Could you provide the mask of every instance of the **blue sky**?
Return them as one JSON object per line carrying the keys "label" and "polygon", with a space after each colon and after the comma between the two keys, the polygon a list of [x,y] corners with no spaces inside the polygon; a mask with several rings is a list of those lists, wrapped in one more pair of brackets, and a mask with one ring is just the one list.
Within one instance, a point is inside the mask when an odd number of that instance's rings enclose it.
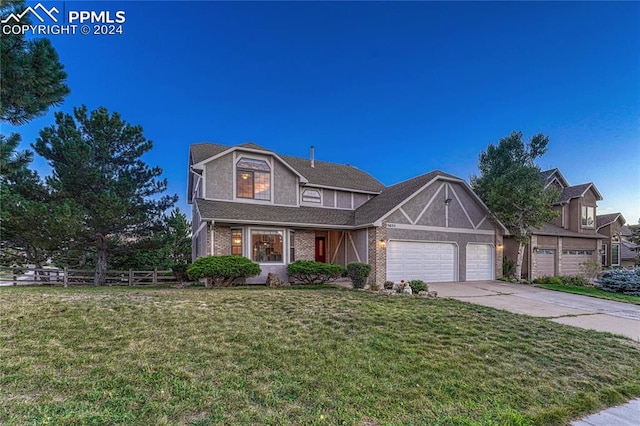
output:
{"label": "blue sky", "polygon": [[[43,1],[44,6],[68,10],[123,10],[126,14],[122,35],[49,35],[67,71],[71,93],[60,107],[17,130],[5,125],[2,132],[19,131],[28,147],[41,128],[52,123],[55,110],[69,111],[83,103],[92,109],[102,106],[120,113],[126,121],[143,126],[145,135],[154,142],[154,149],[145,158],[149,164],[160,166],[169,182],[169,191],[180,195],[180,208],[189,212],[185,199],[189,144],[205,141],[231,145],[251,141],[280,153],[306,157],[312,144],[318,160],[354,164],[389,185],[438,168],[467,179],[477,171],[478,153],[516,129],[528,137],[540,132],[550,136],[549,152],[538,162],[543,169],[558,167],[571,185],[593,181],[605,198],[599,204],[599,214],[620,211],[631,224],[640,219],[640,3],[636,2],[387,2],[75,2]],[[44,161],[37,159],[34,166],[46,173]]]}

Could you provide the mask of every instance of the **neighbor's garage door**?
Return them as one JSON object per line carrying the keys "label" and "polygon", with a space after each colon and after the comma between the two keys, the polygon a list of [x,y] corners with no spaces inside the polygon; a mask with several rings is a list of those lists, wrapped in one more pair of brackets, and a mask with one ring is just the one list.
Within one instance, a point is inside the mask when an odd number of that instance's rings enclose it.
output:
{"label": "neighbor's garage door", "polygon": [[578,275],[582,274],[582,269],[581,264],[585,262],[595,260],[593,250],[562,250],[562,275]]}
{"label": "neighbor's garage door", "polygon": [[537,270],[536,277],[547,276],[555,276],[555,250],[547,249],[537,249],[536,254]]}
{"label": "neighbor's garage door", "polygon": [[492,280],[494,278],[493,255],[493,246],[488,244],[468,244],[466,248],[466,281]]}
{"label": "neighbor's garage door", "polygon": [[450,282],[455,281],[456,245],[448,243],[435,243],[400,241],[389,241],[387,251],[387,280],[397,282],[418,279],[428,282]]}

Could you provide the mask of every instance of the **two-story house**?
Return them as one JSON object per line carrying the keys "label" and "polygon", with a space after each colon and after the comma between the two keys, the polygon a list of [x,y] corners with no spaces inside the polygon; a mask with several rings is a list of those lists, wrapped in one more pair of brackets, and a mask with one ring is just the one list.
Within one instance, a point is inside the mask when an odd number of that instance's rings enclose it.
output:
{"label": "two-story house", "polygon": [[351,262],[366,262],[373,266],[372,280],[379,284],[389,281],[421,279],[427,282],[437,282],[494,279],[502,274],[502,236],[505,230],[502,225],[491,220],[487,208],[464,180],[440,171],[434,171],[388,187],[363,171],[351,166],[314,160],[313,146],[308,159],[279,154],[252,143],[230,146],[208,143],[191,145],[189,157],[188,202],[192,204],[193,244],[193,257],[229,254],[244,256],[260,264],[263,274],[247,282],[264,283],[269,272],[274,272],[287,280],[286,266],[293,261],[303,259],[346,265]]}
{"label": "two-story house", "polygon": [[[571,186],[557,168],[541,172],[541,176],[544,180],[547,188],[556,188],[560,190],[561,194],[558,201],[553,207],[558,213],[556,219],[549,223],[545,223],[540,229],[532,229],[531,243],[525,247],[525,255],[523,261],[523,278],[530,279],[542,276],[580,275],[582,271],[581,264],[588,261],[600,261],[600,255],[602,248],[602,241],[605,237],[599,234],[596,219],[597,201],[603,200],[601,194],[593,183],[587,183]],[[517,243],[511,239],[505,239],[506,256],[515,260],[517,252]]]}

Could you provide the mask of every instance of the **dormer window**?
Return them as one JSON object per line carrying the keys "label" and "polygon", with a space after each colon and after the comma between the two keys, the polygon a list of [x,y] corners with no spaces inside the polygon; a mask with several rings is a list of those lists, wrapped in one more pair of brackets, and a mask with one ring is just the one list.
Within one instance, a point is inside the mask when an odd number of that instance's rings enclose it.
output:
{"label": "dormer window", "polygon": [[243,157],[237,162],[236,169],[236,196],[239,198],[244,198],[269,201],[271,193],[271,177],[270,168],[267,162],[263,160],[253,159]]}
{"label": "dormer window", "polygon": [[593,228],[595,223],[595,207],[586,206],[582,206],[581,222],[581,226],[584,228]]}

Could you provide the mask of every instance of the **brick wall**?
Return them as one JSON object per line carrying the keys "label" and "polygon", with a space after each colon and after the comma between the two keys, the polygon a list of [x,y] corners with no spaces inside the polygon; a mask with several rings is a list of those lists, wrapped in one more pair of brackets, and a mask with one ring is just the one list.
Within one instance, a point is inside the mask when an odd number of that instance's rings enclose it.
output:
{"label": "brick wall", "polygon": [[368,231],[368,255],[369,263],[372,267],[372,272],[369,280],[382,286],[386,280],[386,247],[380,247],[380,240],[384,240],[387,244],[387,234],[385,225],[383,222],[383,227],[369,228]]}
{"label": "brick wall", "polygon": [[227,226],[214,225],[214,255],[231,255],[231,228]]}
{"label": "brick wall", "polygon": [[312,230],[295,230],[295,260],[315,260],[315,232]]}

